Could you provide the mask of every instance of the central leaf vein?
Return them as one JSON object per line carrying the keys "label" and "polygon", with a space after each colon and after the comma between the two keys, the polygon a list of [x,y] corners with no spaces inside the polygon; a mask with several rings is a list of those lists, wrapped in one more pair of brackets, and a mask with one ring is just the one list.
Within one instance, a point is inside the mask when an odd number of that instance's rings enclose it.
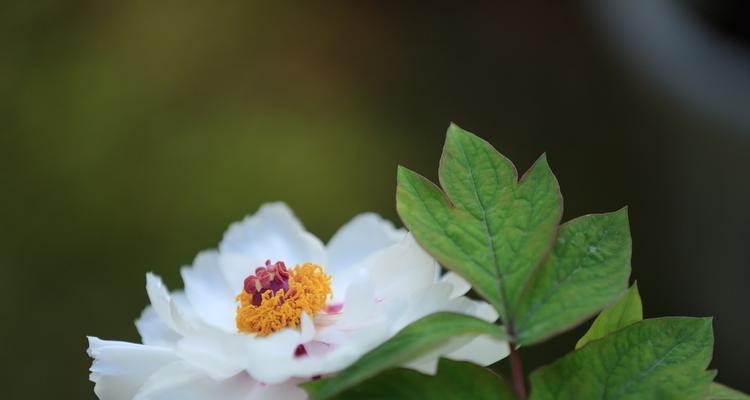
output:
{"label": "central leaf vein", "polygon": [[[500,301],[504,309],[503,312],[505,318],[509,320],[507,300],[505,296],[503,276],[502,276],[496,251],[494,245],[494,236],[489,226],[487,215],[487,210],[479,194],[477,182],[473,170],[474,169],[465,151],[463,143],[458,141],[461,154],[463,156],[471,181],[471,189],[481,210],[483,227],[488,238],[487,243],[489,252],[491,256],[493,265],[498,279],[498,286],[500,293]],[[509,330],[512,335],[512,321],[508,320],[504,322],[508,325]],[[496,182],[499,178],[495,169]]]}

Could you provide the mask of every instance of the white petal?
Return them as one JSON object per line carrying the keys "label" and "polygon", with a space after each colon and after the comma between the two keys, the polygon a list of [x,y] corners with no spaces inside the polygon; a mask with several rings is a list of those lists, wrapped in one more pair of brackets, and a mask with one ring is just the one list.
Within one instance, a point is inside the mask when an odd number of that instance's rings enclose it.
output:
{"label": "white petal", "polygon": [[431,375],[436,375],[438,368],[439,358],[435,357],[426,360],[416,360],[406,364],[402,367],[415,370],[424,374]]}
{"label": "white petal", "polygon": [[327,246],[329,261],[327,269],[330,273],[335,274],[347,268],[352,267],[374,252],[399,242],[404,236],[406,232],[402,229],[396,229],[392,223],[373,213],[365,213],[357,216],[340,228],[333,236]]}
{"label": "white petal", "polygon": [[[461,347],[445,355],[448,358],[460,361],[469,361],[484,366],[492,364],[506,357],[509,353],[508,342],[486,335],[480,335]],[[498,313],[492,306],[483,301],[472,301],[474,308],[470,314],[488,322],[495,322],[498,318]]]}
{"label": "white petal", "polygon": [[[363,272],[349,287],[345,299],[343,309],[334,324],[320,327],[315,338],[316,343],[312,346],[313,351],[309,353],[310,357],[319,360],[317,369],[314,365],[302,367],[299,377],[307,377],[332,372],[329,368],[336,364],[342,368],[385,340],[390,336],[390,321],[394,319],[391,312],[385,304],[375,302],[375,290],[367,275]],[[327,351],[314,351],[322,348]],[[350,357],[350,352],[355,355]]]}
{"label": "white petal", "polygon": [[471,289],[471,285],[462,277],[454,272],[450,271],[442,276],[440,281],[449,283],[453,286],[453,290],[451,293],[450,298],[455,298],[464,295]]}
{"label": "white petal", "polygon": [[436,261],[425,252],[417,243],[411,234],[407,234],[400,242],[372,254],[360,266],[369,273],[376,290],[376,295],[385,301],[398,298],[411,296],[414,292],[434,284],[436,277]]}
{"label": "white petal", "polygon": [[223,380],[233,376],[244,370],[245,358],[253,358],[251,354],[246,354],[243,344],[243,340],[253,340],[249,337],[245,338],[239,335],[233,335],[218,331],[205,331],[183,338],[177,343],[176,352],[183,359],[215,380]]}
{"label": "white petal", "polygon": [[295,351],[297,347],[311,340],[315,332],[310,319],[304,320],[307,314],[303,314],[303,325],[301,331],[293,328],[288,328],[265,337],[257,337],[253,340],[246,342],[246,351],[251,357],[245,359],[245,369],[256,380],[269,384],[278,384],[292,377],[297,376],[293,370],[285,367],[295,360]]}
{"label": "white petal", "polygon": [[425,289],[413,292],[413,296],[393,324],[392,329],[394,333],[415,321],[430,314],[440,311],[449,311],[462,312],[455,304],[460,304],[456,301],[462,298],[451,300],[449,296],[453,288],[449,283],[437,283]]}
{"label": "white petal", "polygon": [[485,335],[480,335],[465,345],[445,355],[448,358],[459,361],[467,361],[484,366],[490,365],[506,357],[509,353],[508,342]]}
{"label": "white petal", "polygon": [[261,383],[256,384],[247,400],[277,400],[281,399],[288,400],[306,400],[308,397],[305,391],[297,386],[298,381],[287,381],[273,385],[269,385]]}
{"label": "white petal", "polygon": [[[487,335],[471,335],[452,338],[449,342],[414,361],[404,367],[413,368],[423,366],[434,360],[436,362],[440,356],[460,361],[467,361],[484,366],[490,365],[507,356],[509,351],[507,342]],[[494,308],[485,302],[471,300],[465,297],[459,297],[451,300],[448,304],[440,307],[440,311],[451,311],[473,316],[489,322],[497,321],[498,315]],[[434,299],[437,294],[433,289],[432,295],[434,300],[428,300],[433,304],[440,304]]]}
{"label": "white petal", "polygon": [[306,314],[302,314],[300,329],[287,328],[266,337],[261,337],[239,333],[229,334],[225,332],[208,330],[197,332],[179,341],[176,349],[179,356],[195,368],[199,369],[216,381],[227,379],[244,370],[248,372],[254,379],[266,383],[273,384],[281,382],[292,376],[290,372],[277,366],[293,359],[297,347],[312,340],[316,332],[312,319]]}
{"label": "white petal", "polygon": [[336,324],[339,329],[346,327],[349,329],[355,329],[361,326],[369,326],[373,321],[373,317],[378,314],[379,306],[375,301],[375,288],[370,278],[365,271],[360,271],[360,274],[352,281],[347,289],[344,301],[344,305],[339,318]]}
{"label": "white petal", "polygon": [[152,306],[147,306],[143,311],[140,317],[135,322],[136,327],[141,337],[143,344],[147,345],[167,347],[173,347],[177,341],[182,337],[164,323],[159,317]]}
{"label": "white petal", "polygon": [[314,338],[317,332],[314,324],[313,319],[308,313],[304,312],[301,316],[301,320],[299,329],[300,331],[300,339],[299,339],[302,343],[306,343]]}
{"label": "white petal", "polygon": [[280,370],[275,373],[282,371],[286,377],[309,378],[318,375],[324,375],[340,371],[355,362],[363,355],[376,347],[387,339],[389,334],[385,324],[373,324],[366,329],[357,330],[349,332],[341,331],[341,335],[348,335],[347,339],[335,345],[329,347],[328,351],[315,352],[303,357],[289,359],[282,362],[277,361],[274,365]]}
{"label": "white petal", "polygon": [[173,330],[176,330],[172,320],[169,303],[171,298],[167,289],[162,282],[161,278],[149,272],[146,276],[147,278],[147,283],[146,287],[148,296],[152,307],[163,323]]}
{"label": "white petal", "polygon": [[178,359],[172,350],[164,348],[116,341],[106,341],[93,337],[89,337],[89,346],[88,353],[94,360],[92,364],[90,378],[95,384],[94,390],[100,400],[131,400],[136,393],[150,375],[162,367]]}
{"label": "white petal", "polygon": [[147,273],[147,284],[146,288],[152,307],[162,322],[172,330],[183,336],[191,331],[195,324],[191,317],[193,312],[189,308],[189,304],[185,301],[180,301],[180,297],[185,296],[177,292],[174,296],[170,294],[160,278],[152,273]]}
{"label": "white petal", "polygon": [[472,314],[478,318],[479,318],[489,322],[495,322],[500,317],[496,310],[492,306],[487,303],[483,301],[472,301],[476,306],[476,311]]}
{"label": "white petal", "polygon": [[403,367],[413,369],[426,374],[435,375],[437,368],[440,356],[459,361],[466,361],[485,366],[491,365],[500,360],[508,355],[509,350],[507,342],[496,338],[485,335],[467,335],[450,338],[447,343],[401,366]]}
{"label": "white petal", "polygon": [[307,232],[288,207],[283,203],[271,203],[263,205],[255,215],[246,218],[242,221],[231,225],[225,234],[219,248],[220,252],[220,262],[223,273],[232,293],[239,293],[242,289],[244,280],[256,267],[264,264],[267,259],[274,261],[284,261],[290,268],[305,262],[311,262],[324,266],[328,263],[324,247],[318,238]]}
{"label": "white petal", "polygon": [[182,267],[181,273],[185,286],[185,294],[195,313],[206,323],[232,333],[236,330],[235,321],[235,314],[236,304],[235,299],[236,293],[233,294],[226,282],[219,266],[218,253],[214,251],[207,251],[199,254],[196,258],[192,267]]}
{"label": "white petal", "polygon": [[[263,385],[253,380],[246,374],[242,373],[225,380],[215,380],[209,377],[199,370],[182,361],[178,361],[164,367],[151,376],[133,400],[212,400],[216,399],[229,400],[254,400],[278,398],[304,399],[302,389],[294,388],[292,383],[275,386]],[[281,395],[286,397],[275,397]]]}
{"label": "white petal", "polygon": [[[468,361],[485,366],[492,364],[507,356],[508,352],[507,342],[485,335],[468,335],[453,338],[443,345],[402,366],[414,369],[426,373],[433,371],[432,367],[437,364],[439,356],[461,361]],[[414,300],[411,305],[399,318],[394,326],[399,330],[417,319],[434,312],[443,311],[448,311],[471,315],[489,322],[494,322],[498,317],[498,313],[484,301],[473,301],[465,297],[450,298],[452,286],[446,282],[441,282],[419,294]]]}

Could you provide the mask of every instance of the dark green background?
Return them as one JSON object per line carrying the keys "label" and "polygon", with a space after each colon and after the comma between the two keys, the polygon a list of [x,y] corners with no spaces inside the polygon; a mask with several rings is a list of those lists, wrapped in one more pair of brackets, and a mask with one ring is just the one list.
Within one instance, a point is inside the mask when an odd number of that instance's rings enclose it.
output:
{"label": "dark green background", "polygon": [[[216,246],[227,224],[255,211],[263,201],[285,200],[310,230],[326,241],[337,227],[359,212],[371,210],[395,220],[394,194],[396,165],[401,163],[434,179],[445,130],[451,120],[491,141],[524,171],[541,152],[547,152],[565,197],[565,218],[629,206],[634,240],[633,277],[639,281],[647,315],[715,315],[715,365],[723,382],[747,390],[748,336],[750,205],[750,136],[682,107],[621,65],[578,6],[555,2],[511,2],[497,5],[385,6],[374,3],[282,4],[234,2],[157,2],[41,1],[3,4],[0,14],[0,195],[0,397],[12,399],[74,399],[94,397],[87,377],[86,334],[109,339],[138,340],[133,322],[147,302],[144,272],[154,270],[174,289],[181,286],[177,268],[190,262],[198,251]],[[522,352],[528,370],[573,348],[580,330]]]}

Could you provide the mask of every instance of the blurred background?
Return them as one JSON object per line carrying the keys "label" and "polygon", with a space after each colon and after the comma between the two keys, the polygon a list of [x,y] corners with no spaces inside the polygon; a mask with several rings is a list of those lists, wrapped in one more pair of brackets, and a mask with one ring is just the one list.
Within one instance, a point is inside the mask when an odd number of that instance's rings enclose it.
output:
{"label": "blurred background", "polygon": [[[215,247],[228,224],[254,212],[263,201],[286,200],[309,229],[324,240],[355,214],[373,210],[395,221],[395,167],[401,163],[435,180],[445,130],[451,120],[489,140],[523,170],[546,151],[563,189],[566,220],[585,213],[610,211],[629,204],[634,245],[632,278],[638,280],[648,317],[667,315],[714,316],[716,344],[713,365],[721,382],[748,391],[750,278],[750,30],[748,6],[742,1],[549,1],[392,5],[375,2],[259,2],[141,1],[117,2],[40,0],[2,3],[0,14],[0,349],[3,399],[93,398],[85,336],[138,341],[133,321],[147,303],[144,272],[153,270],[174,289],[183,286],[177,271],[203,249]],[[571,349],[588,324],[548,343],[521,351],[529,371]]]}

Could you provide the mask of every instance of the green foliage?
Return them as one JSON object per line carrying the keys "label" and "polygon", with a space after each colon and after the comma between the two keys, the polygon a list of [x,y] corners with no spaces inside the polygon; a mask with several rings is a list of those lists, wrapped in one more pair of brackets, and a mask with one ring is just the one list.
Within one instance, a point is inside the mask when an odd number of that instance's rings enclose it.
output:
{"label": "green foliage", "polygon": [[626,208],[613,213],[583,216],[566,223],[561,226],[552,252],[534,276],[521,303],[514,326],[517,342],[522,345],[535,343],[578,324],[618,298],[627,287],[627,282],[630,272],[631,242]]}
{"label": "green foliage", "polygon": [[708,400],[750,400],[750,396],[716,382],[713,382],[709,387],[709,391]]}
{"label": "green foliage", "polygon": [[512,325],[513,312],[530,277],[551,247],[562,212],[562,199],[557,182],[543,155],[519,181],[515,166],[485,141],[455,125],[450,125],[439,169],[439,177],[446,194],[425,178],[403,167],[398,171],[397,208],[399,215],[421,245],[446,267],[455,271],[469,281],[478,293],[496,307],[502,321],[508,326]]}
{"label": "green foliage", "polygon": [[602,339],[593,342],[547,366],[543,367],[531,374],[532,400],[562,399],[661,399],[666,394],[672,394],[683,399],[703,399],[716,372],[704,370],[711,359],[713,340],[710,318],[669,317],[642,321],[626,327]]}
{"label": "green foliage", "polygon": [[390,369],[416,359],[449,342],[452,337],[485,334],[508,340],[512,349],[539,343],[601,311],[573,352],[530,374],[532,400],[604,399],[748,399],[746,395],[712,382],[716,372],[705,370],[711,358],[713,342],[711,318],[672,317],[644,320],[641,300],[636,283],[626,291],[631,269],[631,240],[626,207],[612,213],[585,215],[561,225],[562,200],[557,181],[543,155],[520,180],[513,164],[482,139],[452,124],[448,130],[439,170],[441,189],[425,178],[403,167],[398,167],[397,211],[418,242],[440,263],[464,277],[478,293],[497,309],[504,328],[459,314],[441,313],[422,318],[336,376],[303,384],[312,399],[339,398],[381,398],[512,399],[525,398],[520,362],[513,358],[515,396],[503,380],[490,371],[470,364],[441,360],[438,376],[430,377],[407,369]]}
{"label": "green foliage", "polygon": [[333,378],[328,378],[306,383],[302,386],[308,393],[312,399],[325,399],[337,394],[389,368],[399,366],[417,358],[459,336],[486,334],[502,339],[506,338],[504,331],[498,326],[479,319],[461,314],[443,312],[433,314],[423,318],[411,324],[402,330],[389,340],[366,355]]}
{"label": "green foliage", "polygon": [[399,368],[389,370],[331,398],[334,399],[409,399],[420,400],[431,399],[462,400],[466,399],[479,400],[515,400],[516,398],[503,378],[489,370],[470,363],[441,359],[437,376],[429,376],[411,370]]}
{"label": "green foliage", "polygon": [[590,328],[577,343],[575,348],[579,349],[589,342],[603,337],[620,329],[643,319],[642,303],[636,283],[627,291],[626,295],[615,304],[603,310],[595,320]]}
{"label": "green foliage", "polygon": [[495,306],[514,341],[522,345],[537,343],[563,330],[573,327],[618,298],[625,289],[630,271],[630,237],[626,209],[610,214],[585,216],[562,225],[557,232],[562,210],[562,199],[557,182],[543,155],[519,181],[514,165],[485,141],[455,125],[450,125],[439,169],[440,181],[446,193],[424,178],[401,166],[398,174],[397,207],[400,215],[417,240],[446,267],[459,273],[471,283],[477,292]]}

